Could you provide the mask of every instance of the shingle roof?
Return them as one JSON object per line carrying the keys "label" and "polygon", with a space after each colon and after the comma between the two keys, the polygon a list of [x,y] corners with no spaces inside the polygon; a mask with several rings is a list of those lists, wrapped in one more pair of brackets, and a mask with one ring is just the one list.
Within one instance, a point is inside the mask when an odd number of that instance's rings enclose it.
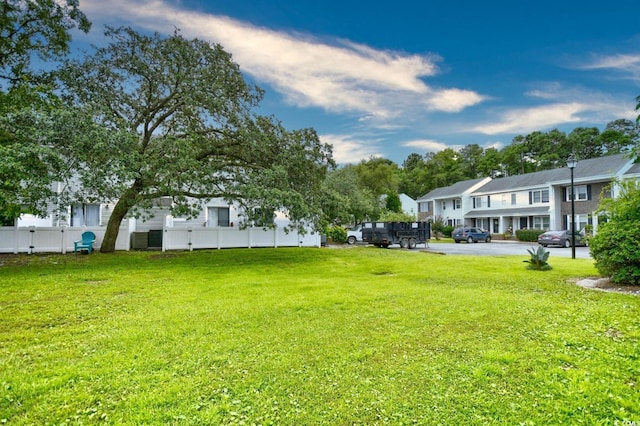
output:
{"label": "shingle roof", "polygon": [[[525,187],[546,186],[551,182],[566,181],[570,180],[570,171],[565,167],[556,169],[530,173],[502,178],[494,179],[481,187],[475,192],[496,192]],[[579,161],[574,171],[574,179],[577,180],[601,176],[610,176],[619,172],[630,160],[624,153],[610,156],[583,160]]]}
{"label": "shingle roof", "polygon": [[632,167],[624,174],[627,175],[640,174],[640,162],[632,165]]}
{"label": "shingle roof", "polygon": [[458,182],[450,186],[435,189],[424,195],[416,201],[424,201],[430,199],[439,198],[443,198],[459,196],[474,186],[482,181],[487,178],[480,178]]}

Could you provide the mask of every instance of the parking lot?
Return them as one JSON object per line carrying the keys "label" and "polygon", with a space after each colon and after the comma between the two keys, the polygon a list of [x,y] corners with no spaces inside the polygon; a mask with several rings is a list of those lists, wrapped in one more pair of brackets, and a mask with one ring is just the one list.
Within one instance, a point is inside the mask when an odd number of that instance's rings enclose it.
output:
{"label": "parking lot", "polygon": [[[485,243],[481,242],[470,244],[463,242],[459,243],[447,242],[440,242],[431,240],[426,250],[436,252],[448,254],[461,254],[481,256],[508,255],[529,255],[527,249],[533,248],[537,249],[538,243],[528,243],[522,242],[494,240],[490,243]],[[551,246],[546,248],[553,256],[571,257],[571,248],[557,247]],[[590,258],[589,247],[575,247],[576,258]],[[418,248],[423,249],[421,244]]]}

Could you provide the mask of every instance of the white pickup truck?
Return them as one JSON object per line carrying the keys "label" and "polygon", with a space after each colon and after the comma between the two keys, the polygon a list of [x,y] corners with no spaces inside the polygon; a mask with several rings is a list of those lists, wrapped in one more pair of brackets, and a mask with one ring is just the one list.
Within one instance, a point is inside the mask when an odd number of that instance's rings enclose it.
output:
{"label": "white pickup truck", "polygon": [[350,245],[356,244],[356,242],[362,242],[362,224],[360,224],[356,225],[347,231],[347,243]]}

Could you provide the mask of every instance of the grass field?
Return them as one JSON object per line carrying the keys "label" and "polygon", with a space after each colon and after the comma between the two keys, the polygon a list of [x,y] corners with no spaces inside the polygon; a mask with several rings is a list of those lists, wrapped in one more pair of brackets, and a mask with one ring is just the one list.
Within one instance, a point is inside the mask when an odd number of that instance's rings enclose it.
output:
{"label": "grass field", "polygon": [[581,424],[640,425],[640,297],[582,289],[568,280],[598,275],[589,260],[550,257],[551,272],[525,270],[525,256],[489,257],[443,256],[420,252],[359,247],[350,249],[253,249],[172,253],[146,252],[82,255],[5,256],[0,262],[0,424],[253,424],[266,425],[481,424],[520,425]]}

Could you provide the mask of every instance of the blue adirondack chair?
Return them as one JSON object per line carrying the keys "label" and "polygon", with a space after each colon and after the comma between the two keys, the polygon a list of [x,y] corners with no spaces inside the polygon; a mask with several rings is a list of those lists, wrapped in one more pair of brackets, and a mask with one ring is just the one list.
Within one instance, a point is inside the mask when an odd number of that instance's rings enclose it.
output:
{"label": "blue adirondack chair", "polygon": [[77,241],[74,241],[74,253],[83,250],[87,250],[88,253],[91,254],[93,250],[93,244],[95,241],[95,235],[92,231],[87,231],[82,233],[81,240]]}

